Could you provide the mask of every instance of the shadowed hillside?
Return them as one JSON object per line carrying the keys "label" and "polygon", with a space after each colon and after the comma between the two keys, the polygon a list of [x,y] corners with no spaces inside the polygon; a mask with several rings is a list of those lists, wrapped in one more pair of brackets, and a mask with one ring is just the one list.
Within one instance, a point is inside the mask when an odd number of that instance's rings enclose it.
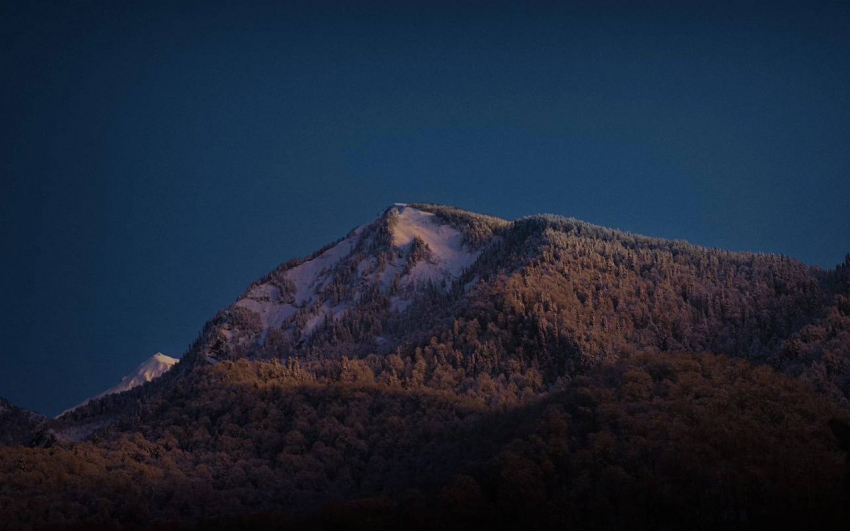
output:
{"label": "shadowed hillside", "polygon": [[255,525],[297,521],[311,529],[353,525],[390,528],[417,521],[421,528],[479,524],[522,528],[532,523],[548,528],[570,523],[586,528],[653,528],[710,529],[770,523],[836,523],[846,517],[842,479],[844,457],[828,427],[828,420],[847,413],[806,386],[765,368],[722,356],[658,353],[633,355],[595,369],[544,398],[511,408],[487,406],[498,401],[500,389],[486,386],[465,394],[384,382],[386,375],[357,360],[339,374],[321,376],[294,365],[240,361],[199,368],[154,400],[143,403],[137,414],[81,443],[56,445],[48,449],[7,448],[0,451],[0,511],[15,518],[12,529],[50,522],[118,523],[137,526],[166,521],[221,523],[225,528],[247,519]]}
{"label": "shadowed hillside", "polygon": [[0,397],[0,445],[16,445],[29,443],[33,438],[37,430],[47,419],[31,411],[16,407],[6,400]]}

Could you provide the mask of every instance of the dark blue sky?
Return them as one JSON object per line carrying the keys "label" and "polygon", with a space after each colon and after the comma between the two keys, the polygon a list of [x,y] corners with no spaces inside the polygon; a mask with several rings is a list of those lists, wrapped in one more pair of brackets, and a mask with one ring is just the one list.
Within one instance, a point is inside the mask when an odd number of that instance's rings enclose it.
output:
{"label": "dark blue sky", "polygon": [[850,2],[752,4],[711,2],[699,9],[694,2],[553,4],[526,7],[424,2],[417,9],[398,2],[354,8],[325,3],[311,12],[291,6],[208,1],[177,6],[177,2],[41,1],[4,2],[0,10],[0,198],[0,298],[0,396],[51,415],[108,387],[157,350],[179,357],[209,317],[234,300],[248,283],[286,259],[308,253],[366,221],[392,202],[435,201],[508,218],[547,211],[640,233],[732,249],[781,253],[831,268],[850,250]]}

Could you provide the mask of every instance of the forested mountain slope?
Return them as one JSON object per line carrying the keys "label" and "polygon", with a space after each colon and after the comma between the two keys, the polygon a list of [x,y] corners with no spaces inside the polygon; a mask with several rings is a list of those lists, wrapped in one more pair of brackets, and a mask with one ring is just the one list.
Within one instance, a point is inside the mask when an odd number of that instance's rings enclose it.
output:
{"label": "forested mountain slope", "polygon": [[59,443],[48,449],[8,448],[0,450],[0,528],[27,529],[50,523],[74,524],[71,529],[109,528],[113,525],[175,528],[166,522],[180,522],[183,528],[273,528],[290,525],[311,529],[358,528],[539,527],[708,529],[800,525],[834,526],[846,521],[845,456],[828,427],[830,420],[847,415],[837,404],[771,369],[708,354],[632,354],[574,379],[562,389],[518,406],[505,407],[502,388],[485,382],[463,394],[393,381],[384,373],[356,364],[335,374],[317,375],[293,363],[230,361],[199,367],[121,422],[82,443]]}
{"label": "forested mountain slope", "polygon": [[298,359],[305,362],[394,354],[411,365],[419,355],[451,368],[455,380],[483,374],[508,376],[530,372],[546,386],[618,355],[625,349],[720,353],[774,366],[813,383],[819,390],[842,402],[850,395],[850,280],[850,261],[826,272],[782,256],[731,252],[624,233],[557,216],[533,216],[510,223],[448,207],[417,205],[391,207],[375,220],[305,260],[291,260],[251,286],[240,299],[210,322],[186,358],[189,363],[227,359]]}
{"label": "forested mountain slope", "polygon": [[130,391],[97,399],[47,424],[57,442],[49,449],[0,449],[0,509],[23,529],[48,523],[113,522],[145,526],[177,521],[187,525],[294,524],[315,528],[343,525],[433,527],[464,523],[520,526],[532,521],[549,528],[569,523],[592,528],[718,528],[793,521],[833,524],[845,518],[844,453],[828,424],[843,426],[850,393],[850,258],[833,270],[820,270],[782,256],[732,252],[624,233],[557,216],[532,216],[510,222],[441,205],[396,205],[305,260],[289,260],[250,286],[235,302],[212,319],[177,365],[158,379]]}

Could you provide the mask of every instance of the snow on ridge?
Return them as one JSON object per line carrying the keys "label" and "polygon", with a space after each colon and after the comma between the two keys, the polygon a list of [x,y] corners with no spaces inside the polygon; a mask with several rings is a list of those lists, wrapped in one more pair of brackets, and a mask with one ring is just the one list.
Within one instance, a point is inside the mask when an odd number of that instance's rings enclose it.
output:
{"label": "snow on ridge", "polygon": [[[416,263],[400,281],[400,292],[391,299],[392,311],[403,312],[412,304],[417,286],[432,281],[438,283],[442,281],[449,283],[461,275],[464,270],[472,265],[480,254],[480,250],[474,251],[468,248],[461,232],[448,224],[441,222],[439,217],[434,214],[406,206],[398,206],[394,208],[397,215],[392,231],[393,245],[400,248],[410,247],[417,236],[427,245],[430,252],[427,258]],[[404,269],[404,258],[389,266],[382,279],[385,287],[391,282],[397,272],[401,273]]]}
{"label": "snow on ridge", "polygon": [[160,376],[172,368],[179,360],[158,352],[145,362],[138,367],[134,373],[124,377],[120,383],[106,392],[105,394],[109,394],[128,390],[150,381]]}
{"label": "snow on ridge", "polygon": [[[392,245],[395,249],[388,261],[379,269],[377,256],[367,256],[353,267],[355,284],[351,299],[332,304],[324,300],[300,331],[302,338],[311,334],[328,318],[340,319],[359,300],[359,289],[370,284],[379,286],[382,291],[388,291],[398,275],[400,292],[392,298],[391,306],[394,311],[404,311],[411,303],[417,287],[428,282],[451,281],[474,263],[480,252],[468,248],[460,231],[443,222],[434,214],[411,207],[404,203],[395,203],[378,218],[356,228],[344,239],[320,254],[281,273],[284,279],[294,286],[293,297],[286,301],[275,284],[268,282],[255,286],[234,305],[245,308],[259,315],[262,329],[256,341],[263,343],[271,329],[280,327],[297,312],[308,309],[320,301],[322,291],[334,280],[336,267],[350,257],[362,239],[370,237],[367,230],[388,215],[394,215],[390,228]],[[416,236],[425,242],[430,250],[429,256],[408,268],[407,257]]]}
{"label": "snow on ridge", "polygon": [[329,279],[330,275],[321,275],[326,270],[330,270],[351,253],[359,238],[359,230],[355,230],[353,234],[315,258],[304,262],[286,272],[284,277],[294,282],[296,289],[295,301],[297,305],[304,305],[314,302],[319,293]]}
{"label": "snow on ridge", "polygon": [[97,395],[59,414],[56,418],[58,418],[65,414],[85,405],[94,400],[109,395],[127,391],[151,381],[157,378],[171,369],[180,360],[158,352],[156,354],[141,364],[131,373],[123,377],[120,383]]}
{"label": "snow on ridge", "polygon": [[352,253],[363,231],[370,224],[365,224],[358,227],[347,237],[315,258],[305,261],[283,273],[285,279],[290,281],[295,285],[294,303],[281,303],[279,289],[267,282],[254,287],[244,298],[238,300],[234,305],[254,311],[260,318],[263,329],[259,338],[260,342],[264,341],[270,329],[281,327],[284,321],[301,309],[315,302],[323,288],[331,281],[333,268]]}

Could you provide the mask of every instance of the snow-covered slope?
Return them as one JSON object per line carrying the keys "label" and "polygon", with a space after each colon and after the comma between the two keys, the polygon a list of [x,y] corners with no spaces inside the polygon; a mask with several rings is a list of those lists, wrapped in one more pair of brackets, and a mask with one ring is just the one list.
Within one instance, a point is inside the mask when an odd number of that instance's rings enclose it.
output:
{"label": "snow-covered slope", "polygon": [[121,382],[115,386],[100,394],[98,397],[126,391],[134,388],[150,381],[160,376],[172,368],[179,360],[157,352],[156,354],[137,367],[134,372],[122,378]]}
{"label": "snow-covered slope", "polygon": [[[355,229],[340,241],[306,260],[282,266],[251,287],[229,310],[227,321],[219,327],[221,341],[227,345],[219,351],[248,351],[255,345],[262,345],[273,330],[295,346],[310,337],[331,319],[340,320],[359,305],[375,300],[376,294],[386,297],[392,312],[405,312],[425,286],[449,289],[453,281],[475,262],[481,251],[481,245],[474,248],[465,242],[463,231],[435,213],[397,202],[376,219]],[[207,356],[211,361],[217,357],[214,352]]]}
{"label": "snow-covered slope", "polygon": [[418,238],[429,251],[427,259],[418,261],[402,279],[402,284],[406,285],[420,281],[450,279],[459,276],[464,269],[472,265],[478,254],[464,245],[462,233],[449,225],[440,222],[435,214],[409,208],[400,208],[394,225],[391,230],[393,245],[400,249],[409,249]]}
{"label": "snow-covered slope", "polygon": [[262,324],[261,340],[265,338],[269,329],[281,327],[286,319],[290,318],[299,310],[308,308],[320,299],[320,294],[332,278],[334,269],[342,259],[350,256],[366,225],[356,229],[346,238],[317,256],[300,264],[265,282],[255,286],[234,305],[250,310],[258,315]]}
{"label": "snow-covered slope", "polygon": [[61,413],[59,417],[90,402],[101,397],[122,392],[127,391],[151,381],[160,376],[172,368],[179,360],[157,352],[156,354],[137,367],[133,372],[123,377],[118,384],[99,394]]}

